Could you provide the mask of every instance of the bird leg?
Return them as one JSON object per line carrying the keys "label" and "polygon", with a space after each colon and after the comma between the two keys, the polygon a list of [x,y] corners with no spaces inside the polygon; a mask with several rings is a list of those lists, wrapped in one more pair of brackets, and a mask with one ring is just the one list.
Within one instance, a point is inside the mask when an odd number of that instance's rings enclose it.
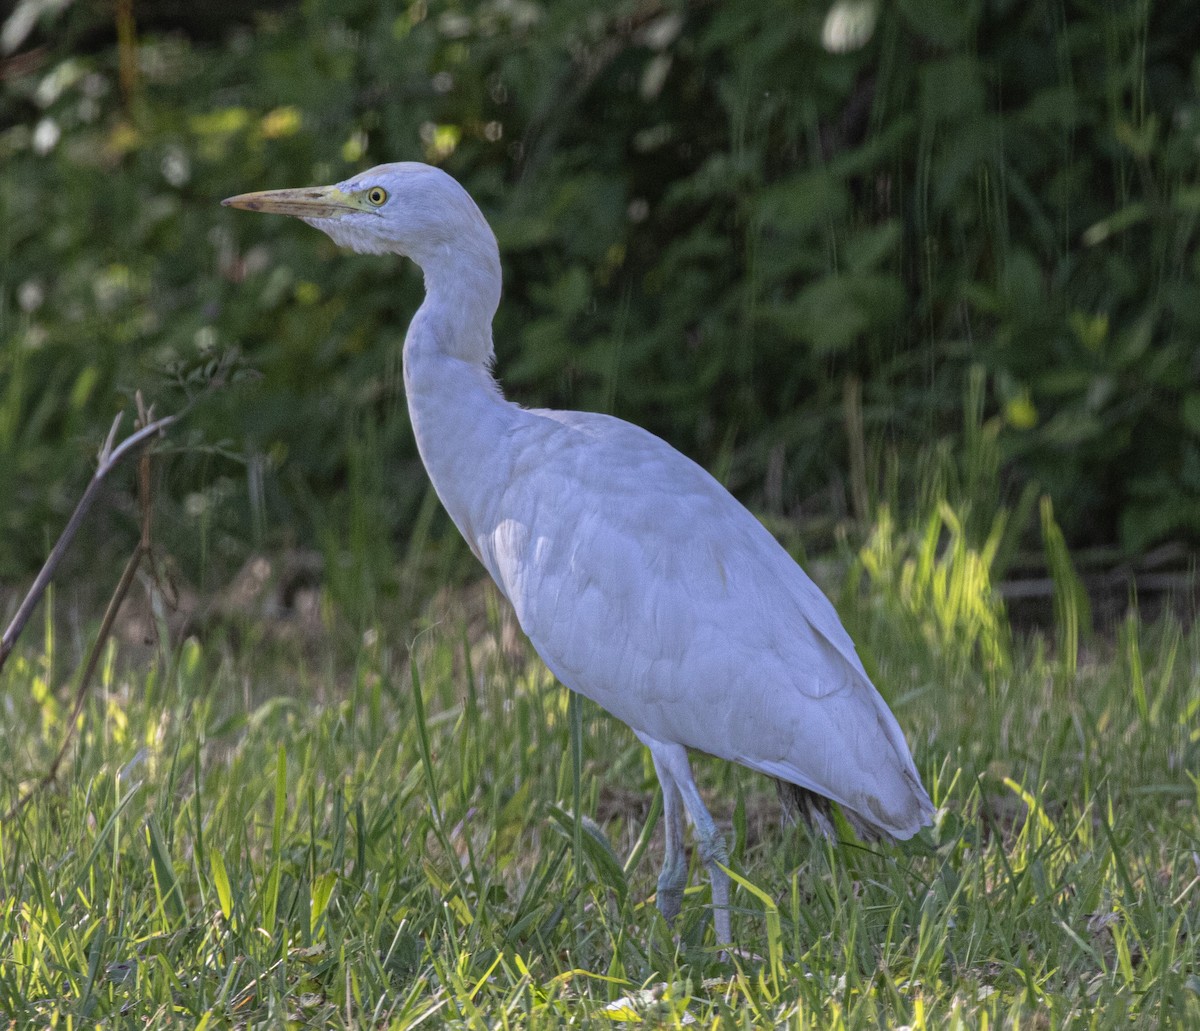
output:
{"label": "bird leg", "polygon": [[728,865],[728,851],[726,842],[716,826],[691,779],[689,770],[689,781],[680,788],[694,827],[700,856],[709,870],[711,885],[715,932],[718,944],[725,946],[731,944],[730,897],[730,878],[723,868]]}
{"label": "bird leg", "polygon": [[[702,800],[693,778],[686,750],[682,745],[664,743],[638,734],[640,738],[648,745],[664,792],[664,813],[668,814],[667,827],[667,855],[660,881],[660,892],[664,881],[677,892],[673,899],[680,899],[686,879],[686,865],[683,861],[681,843],[676,855],[672,855],[671,844],[672,829],[670,815],[672,802],[668,801],[672,793],[681,798],[695,831],[699,855],[709,870],[714,914],[714,928],[718,944],[723,946],[731,944],[730,897],[730,878],[723,868],[728,862],[727,846]],[[666,917],[665,904],[660,895],[659,907]],[[678,857],[680,873],[670,864]],[[681,827],[677,833],[681,842]]]}
{"label": "bird leg", "polygon": [[688,867],[684,841],[684,808],[679,790],[670,774],[655,757],[654,761],[657,774],[662,787],[664,807],[663,812],[665,835],[665,852],[663,864],[657,883],[656,903],[665,921],[671,926],[680,912],[684,890],[687,882]]}

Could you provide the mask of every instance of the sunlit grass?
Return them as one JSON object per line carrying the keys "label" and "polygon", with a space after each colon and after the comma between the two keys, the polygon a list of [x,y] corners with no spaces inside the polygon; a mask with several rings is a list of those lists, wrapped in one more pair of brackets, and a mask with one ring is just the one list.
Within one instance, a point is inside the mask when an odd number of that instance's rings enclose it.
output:
{"label": "sunlit grass", "polygon": [[[705,879],[695,867],[677,942],[652,905],[661,835],[642,831],[659,814],[652,767],[631,733],[587,702],[582,706],[582,773],[575,788],[568,697],[523,645],[494,596],[479,595],[472,616],[443,619],[419,633],[380,621],[350,649],[268,650],[189,641],[163,665],[128,669],[115,656],[88,705],[61,781],[0,830],[0,1011],[18,1025],[128,1021],[214,1026],[235,1024],[535,1026],[643,1021],[658,1025],[837,1027],[1185,1025],[1200,1022],[1200,780],[1200,636],[1169,618],[1144,626],[1134,616],[1063,665],[1060,635],[1013,638],[980,570],[984,557],[955,539],[927,553],[929,534],[877,527],[874,566],[843,602],[865,656],[906,729],[939,814],[923,845],[895,848],[819,840],[779,824],[770,784],[747,771],[698,757],[697,773],[733,843],[737,952],[725,963],[712,945]],[[17,654],[2,677],[0,805],[43,771],[64,730],[65,709],[52,700],[64,646],[48,631]],[[883,575],[880,546],[889,532],[896,576]]]}

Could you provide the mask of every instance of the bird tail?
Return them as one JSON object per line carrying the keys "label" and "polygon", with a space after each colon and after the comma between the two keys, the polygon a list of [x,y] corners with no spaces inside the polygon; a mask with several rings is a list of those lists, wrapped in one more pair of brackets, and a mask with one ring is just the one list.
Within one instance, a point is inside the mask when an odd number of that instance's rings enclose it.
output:
{"label": "bird tail", "polygon": [[859,838],[867,842],[895,840],[890,833],[844,806],[839,806],[831,800],[810,790],[784,780],[773,778],[785,816],[792,823],[803,821],[823,836],[831,839],[837,837],[835,807]]}

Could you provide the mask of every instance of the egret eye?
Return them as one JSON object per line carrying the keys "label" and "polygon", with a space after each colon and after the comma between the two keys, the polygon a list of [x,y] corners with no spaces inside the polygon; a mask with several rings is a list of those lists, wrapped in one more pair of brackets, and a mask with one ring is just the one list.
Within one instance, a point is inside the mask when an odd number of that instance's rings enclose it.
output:
{"label": "egret eye", "polygon": [[384,188],[376,186],[366,190],[366,198],[370,204],[376,207],[382,206],[388,200],[388,193]]}

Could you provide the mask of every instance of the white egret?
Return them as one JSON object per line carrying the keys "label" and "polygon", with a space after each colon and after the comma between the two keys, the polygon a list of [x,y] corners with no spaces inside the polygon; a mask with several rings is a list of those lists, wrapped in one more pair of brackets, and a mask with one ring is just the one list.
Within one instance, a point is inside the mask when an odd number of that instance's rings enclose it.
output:
{"label": "white egret", "polygon": [[426,294],[408,329],[403,354],[405,392],[419,452],[440,499],[471,549],[514,607],[519,623],[554,676],[628,724],[650,751],[664,797],[665,855],[656,901],[668,923],[678,914],[687,877],[683,816],[690,817],[711,881],[716,937],[723,945],[731,940],[726,846],[692,779],[688,748],[731,760],[771,776],[822,826],[831,799],[862,834],[906,839],[929,821],[933,809],[896,719],[872,684],[832,605],[771,534],[706,471],[653,434],[619,419],[595,413],[525,409],[505,399],[493,375],[492,321],[502,293],[497,240],[469,194],[445,172],[418,162],[381,165],[333,186],[258,192],[226,199],[230,207],[296,216],[354,251],[406,255],[423,270]]}

